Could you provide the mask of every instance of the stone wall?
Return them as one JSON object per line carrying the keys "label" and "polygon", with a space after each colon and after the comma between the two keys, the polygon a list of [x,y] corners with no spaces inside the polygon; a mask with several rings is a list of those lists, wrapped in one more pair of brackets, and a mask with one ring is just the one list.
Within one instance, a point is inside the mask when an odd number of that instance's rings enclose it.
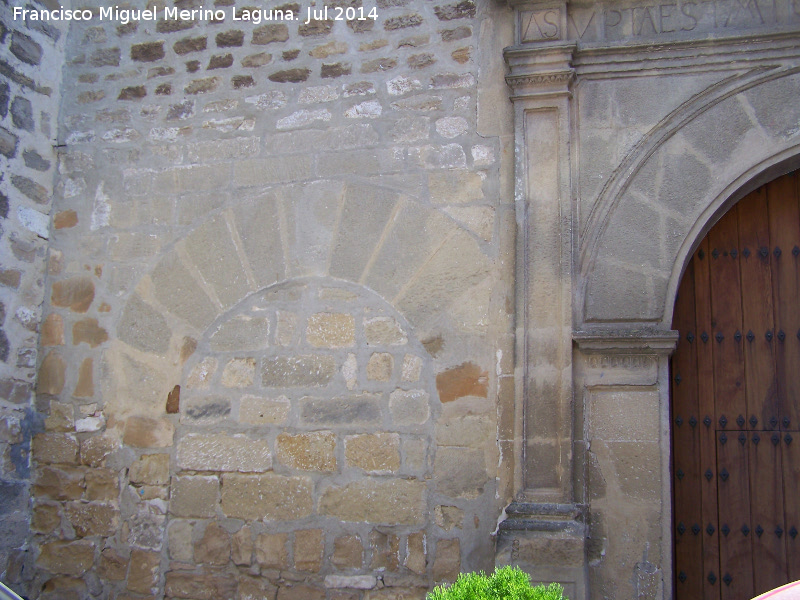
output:
{"label": "stone wall", "polygon": [[52,195],[57,164],[55,152],[61,76],[64,52],[65,30],[57,26],[12,18],[12,7],[5,3],[0,6],[0,457],[0,564],[0,579],[21,577],[23,566],[21,550],[25,546],[29,525],[30,444],[32,435],[42,428],[42,420],[33,404],[33,389],[37,364],[38,340],[45,288],[47,241],[50,236]]}
{"label": "stone wall", "polygon": [[[233,19],[242,6],[219,2],[226,19],[130,22],[97,19],[72,25],[67,41],[59,137],[62,142],[42,328],[37,402],[44,428],[33,440],[32,538],[25,559],[30,568],[8,580],[39,597],[168,598],[421,598],[434,582],[453,579],[458,571],[493,567],[495,522],[512,494],[514,233],[510,107],[497,56],[511,40],[508,10],[488,2],[420,3],[379,1],[376,20],[251,23]],[[283,6],[306,15],[307,4]]]}

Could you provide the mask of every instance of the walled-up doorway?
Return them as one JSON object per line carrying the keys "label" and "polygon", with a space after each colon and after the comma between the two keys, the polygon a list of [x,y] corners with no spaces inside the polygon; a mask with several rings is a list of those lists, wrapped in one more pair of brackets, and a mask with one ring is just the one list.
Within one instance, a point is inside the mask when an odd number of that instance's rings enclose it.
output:
{"label": "walled-up doorway", "polygon": [[704,598],[747,599],[789,581],[800,579],[800,362],[800,170],[778,178],[747,195],[727,212],[705,237],[690,259],[678,292],[672,327],[681,333],[671,364],[671,411],[675,598],[682,600]]}

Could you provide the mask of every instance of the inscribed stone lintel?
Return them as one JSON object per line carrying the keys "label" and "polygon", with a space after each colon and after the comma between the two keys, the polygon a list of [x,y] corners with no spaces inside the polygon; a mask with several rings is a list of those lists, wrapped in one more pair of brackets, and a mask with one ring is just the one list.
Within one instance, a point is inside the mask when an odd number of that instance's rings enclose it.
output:
{"label": "inscribed stone lintel", "polygon": [[701,2],[694,0],[666,0],[586,2],[519,2],[509,0],[509,4],[517,8],[516,41],[519,45],[573,40],[579,44],[642,43],[725,37],[746,34],[771,33],[778,31],[794,31],[800,29],[800,8],[794,0],[751,0],[745,3],[734,0],[712,0]]}

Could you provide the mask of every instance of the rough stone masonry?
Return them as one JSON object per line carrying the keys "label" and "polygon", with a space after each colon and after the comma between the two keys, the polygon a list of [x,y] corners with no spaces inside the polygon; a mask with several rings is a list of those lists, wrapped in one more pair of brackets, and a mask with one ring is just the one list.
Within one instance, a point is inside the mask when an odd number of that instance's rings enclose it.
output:
{"label": "rough stone masonry", "polygon": [[[12,6],[1,6],[0,117],[2,239],[0,363],[3,533],[0,542],[0,579],[32,598],[157,598],[383,599],[422,598],[433,583],[493,564],[495,523],[512,490],[514,249],[513,162],[510,108],[497,55],[513,41],[509,9],[487,2],[331,1],[317,19],[305,19],[320,3],[269,5],[301,19],[245,20],[245,3],[219,0],[212,5],[155,0],[136,6],[138,20],[108,14],[106,4],[41,2],[28,9],[91,11],[92,19],[61,22],[14,17]],[[188,10],[210,8],[213,18],[168,18],[164,10]],[[350,9],[376,18],[337,20]]]}

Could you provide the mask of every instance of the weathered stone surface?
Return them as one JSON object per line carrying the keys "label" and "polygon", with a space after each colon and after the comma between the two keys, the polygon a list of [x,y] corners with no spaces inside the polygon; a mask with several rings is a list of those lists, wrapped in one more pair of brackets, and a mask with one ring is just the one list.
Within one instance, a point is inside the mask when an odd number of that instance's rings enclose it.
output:
{"label": "weathered stone surface", "polygon": [[111,501],[117,501],[119,496],[119,490],[118,473],[109,469],[95,469],[87,471],[84,477],[85,481],[85,498],[90,501],[106,502]]}
{"label": "weathered stone surface", "polygon": [[482,416],[465,416],[441,421],[436,426],[435,436],[437,444],[444,446],[466,446],[478,448],[484,448],[488,443],[492,443],[496,432],[496,427],[492,420]]}
{"label": "weathered stone surface", "polygon": [[398,434],[392,433],[383,433],[379,434],[367,434],[345,437],[345,455],[347,466],[358,468],[373,474],[396,472],[400,466],[400,438]]}
{"label": "weathered stone surface", "polygon": [[239,422],[254,425],[281,424],[285,422],[289,414],[290,404],[287,398],[283,396],[275,399],[246,395],[240,400],[239,413]]}
{"label": "weathered stone surface", "polygon": [[325,590],[305,583],[300,583],[278,588],[276,600],[325,600],[326,596]]}
{"label": "weathered stone surface", "polygon": [[337,537],[334,541],[334,549],[331,561],[337,567],[341,569],[360,569],[363,563],[364,551],[361,539],[356,535],[346,535]]}
{"label": "weathered stone surface", "polygon": [[436,453],[434,472],[437,489],[440,493],[453,497],[476,498],[483,492],[483,488],[488,479],[485,462],[483,449],[455,447],[439,447]]}
{"label": "weathered stone surface", "polygon": [[231,388],[239,388],[251,386],[254,380],[256,364],[255,359],[251,358],[236,358],[229,361],[225,366],[222,373],[221,382],[223,386]]}
{"label": "weathered stone surface", "polygon": [[435,581],[455,581],[459,574],[461,569],[461,555],[460,540],[456,538],[451,540],[438,540],[436,547],[436,552],[433,567],[433,576]]}
{"label": "weathered stone surface", "polygon": [[90,347],[94,348],[108,340],[108,334],[106,330],[99,326],[97,319],[91,318],[87,318],[74,322],[72,332],[72,341],[73,345],[77,345],[81,343],[87,343]]}
{"label": "weathered stone surface", "polygon": [[364,319],[363,323],[367,344],[372,345],[401,345],[407,343],[408,339],[405,333],[395,319],[388,317],[373,317],[375,318]]}
{"label": "weathered stone surface", "polygon": [[288,477],[271,473],[259,475],[226,474],[223,477],[221,507],[224,514],[229,517],[251,520],[261,519],[268,520],[285,520],[301,518],[312,513],[314,503],[312,495],[313,486],[311,479],[304,477]]}
{"label": "weathered stone surface", "polygon": [[268,358],[263,361],[262,374],[262,382],[264,386],[273,387],[306,387],[326,385],[332,379],[336,372],[336,366],[334,357],[327,355],[300,355],[292,357],[276,357]]}
{"label": "weathered stone surface", "polygon": [[60,501],[69,500],[76,500],[82,497],[85,485],[84,472],[76,468],[66,467],[40,467],[37,471],[37,476],[32,487],[32,495],[40,499],[47,498]]}
{"label": "weathered stone surface", "polygon": [[310,74],[310,70],[306,68],[294,68],[292,69],[288,69],[275,72],[267,78],[271,81],[281,83],[299,83],[307,80]]}
{"label": "weathered stone surface", "polygon": [[191,521],[183,520],[171,520],[168,531],[168,542],[169,558],[174,561],[191,562],[193,558],[193,552],[192,539],[193,525]]}
{"label": "weathered stone surface", "polygon": [[144,302],[138,294],[133,294],[123,310],[117,329],[117,335],[119,339],[141,350],[148,352],[165,353],[168,347],[170,336],[170,331],[164,318],[156,309]]}
{"label": "weathered stone surface", "polygon": [[42,433],[34,436],[32,443],[32,453],[34,458],[41,463],[47,463],[78,464],[78,455],[79,445],[75,436],[70,434],[60,433]]}
{"label": "weathered stone surface", "polygon": [[408,569],[418,574],[424,574],[426,571],[427,560],[426,551],[427,546],[426,541],[426,532],[418,532],[408,535],[405,564]]}
{"label": "weathered stone surface", "polygon": [[133,416],[129,417],[125,425],[123,437],[123,442],[127,445],[142,448],[156,448],[173,446],[174,426],[170,420],[164,418],[160,419]]}
{"label": "weathered stone surface", "polygon": [[300,26],[298,31],[301,36],[305,36],[314,37],[326,35],[332,30],[334,22],[331,20],[311,20],[311,21]]}
{"label": "weathered stone surface", "polygon": [[[75,427],[74,414],[74,408],[73,404],[58,402],[53,399],[50,403],[50,413],[45,420],[45,429],[48,431],[56,431],[67,432],[74,431]],[[15,434],[10,436],[2,436],[10,443],[18,443],[22,441],[22,438],[17,439]],[[0,420],[0,435],[4,434],[2,423]]]}
{"label": "weathered stone surface", "polygon": [[135,484],[156,485],[165,485],[169,482],[170,472],[169,474],[170,456],[167,454],[145,454],[132,464],[129,471],[129,478],[131,482]]}
{"label": "weathered stone surface", "polygon": [[53,225],[55,229],[65,229],[75,227],[78,223],[78,218],[77,213],[73,210],[68,210],[57,213],[53,218]]}
{"label": "weathered stone surface", "polygon": [[222,598],[236,598],[236,579],[225,573],[208,573],[202,574],[180,571],[170,571],[166,573],[165,590],[165,596],[170,597],[197,600],[218,600]]}
{"label": "weathered stone surface", "polygon": [[407,354],[404,357],[401,369],[401,375],[402,381],[409,382],[414,382],[419,381],[421,375],[422,365],[422,360],[419,356]]}
{"label": "weathered stone surface", "polygon": [[215,39],[217,47],[221,48],[226,47],[239,47],[243,45],[244,37],[244,32],[239,30],[229,30],[229,31],[218,33]]}
{"label": "weathered stone surface", "polygon": [[424,522],[425,512],[425,485],[419,481],[409,480],[393,480],[366,479],[342,486],[330,486],[324,491],[320,501],[320,513],[345,521],[364,522],[388,524],[416,524]]}
{"label": "weathered stone surface", "polygon": [[266,348],[268,344],[270,328],[268,319],[261,317],[254,317],[242,315],[222,323],[209,340],[211,350],[224,352],[231,351],[236,351],[240,352],[258,350]]}
{"label": "weathered stone surface", "polygon": [[101,553],[98,568],[98,575],[103,579],[114,581],[121,581],[125,579],[128,568],[129,560],[121,555],[112,548],[106,548]]}
{"label": "weathered stone surface", "polygon": [[391,381],[394,367],[394,360],[393,355],[386,353],[373,353],[370,357],[367,366],[367,379],[373,381]]}
{"label": "weathered stone surface", "polygon": [[177,463],[180,468],[201,471],[224,471],[261,472],[269,470],[273,464],[268,440],[255,439],[239,434],[230,435],[220,434],[209,435],[191,434],[184,437],[178,444]]}
{"label": "weathered stone surface", "polygon": [[300,415],[303,423],[310,426],[358,426],[376,425],[381,422],[381,410],[379,396],[367,394],[329,399],[303,398],[300,403]]}
{"label": "weathered stone surface", "polygon": [[50,394],[57,396],[64,388],[64,382],[67,365],[62,356],[53,350],[46,355],[39,369],[39,373],[36,382],[36,391],[40,394]]}
{"label": "weathered stone surface", "polygon": [[209,388],[209,384],[218,366],[218,360],[212,357],[206,357],[191,370],[187,379],[187,389],[197,388],[204,389]]}
{"label": "weathered stone surface", "polygon": [[94,543],[82,540],[73,542],[63,541],[53,541],[41,545],[37,562],[38,566],[53,573],[75,576],[80,576],[92,567],[94,560]]}
{"label": "weathered stone surface", "polygon": [[131,553],[127,583],[127,589],[134,592],[147,595],[154,595],[157,591],[160,572],[160,562],[161,558],[160,553],[134,548]]}
{"label": "weathered stone surface", "polygon": [[194,546],[194,559],[196,563],[201,564],[226,565],[230,559],[231,549],[231,535],[226,531],[217,523],[212,522],[207,525],[203,535]]}
{"label": "weathered stone surface", "polygon": [[286,433],[279,434],[276,443],[276,454],[279,461],[289,467],[302,470],[325,472],[332,472],[336,470],[337,463],[335,454],[336,448],[336,437],[333,432],[321,432],[303,433],[294,435]]}
{"label": "weathered stone surface", "polygon": [[0,153],[8,158],[13,158],[16,154],[18,142],[18,137],[13,133],[2,127],[0,127]]}
{"label": "weathered stone surface", "polygon": [[52,287],[51,302],[54,306],[65,307],[69,307],[72,311],[80,313],[86,312],[94,299],[95,289],[93,281],[88,276],[78,276],[68,279],[54,282]]}
{"label": "weathered stone surface", "polygon": [[403,390],[399,389],[394,391],[390,394],[389,407],[392,417],[393,422],[397,425],[407,426],[412,425],[420,425],[426,422],[430,416],[430,398],[428,393],[423,390]]}
{"label": "weathered stone surface", "polygon": [[396,572],[399,566],[400,542],[398,535],[387,533],[375,529],[370,532],[369,540],[371,552],[371,567],[373,571],[380,571]]}
{"label": "weathered stone surface", "polygon": [[132,45],[131,47],[130,55],[132,60],[143,62],[152,62],[164,58],[165,54],[163,41],[155,41],[151,42]]}
{"label": "weathered stone surface", "polygon": [[65,505],[65,514],[78,537],[103,536],[112,536],[119,526],[119,510],[112,506],[103,504],[76,502],[70,502]]}
{"label": "weathered stone surface", "polygon": [[[482,191],[482,180],[478,174],[470,171],[454,170],[432,172],[428,176],[428,184],[431,200],[434,204],[456,204],[472,202],[483,199],[484,195]],[[441,119],[437,124],[437,132],[441,127]]]}
{"label": "weathered stone surface", "polygon": [[306,529],[295,531],[294,552],[294,565],[297,570],[318,573],[322,564],[324,548],[324,533],[322,529]]}
{"label": "weathered stone surface", "polygon": [[252,533],[249,527],[245,525],[231,537],[231,559],[233,563],[239,566],[248,566],[252,564],[252,560],[254,548]]}
{"label": "weathered stone surface", "polygon": [[450,402],[462,397],[470,396],[487,397],[488,393],[488,372],[482,370],[479,366],[469,362],[443,371],[436,376],[436,382],[439,398],[442,403]]}
{"label": "weathered stone surface", "polygon": [[183,422],[207,425],[225,420],[229,415],[231,411],[231,406],[230,401],[226,396],[213,395],[209,396],[190,396],[183,404],[181,420]]}
{"label": "weathered stone surface", "polygon": [[52,533],[61,523],[61,517],[58,505],[52,504],[46,504],[42,503],[35,506],[32,511],[31,518],[31,530],[38,533]]}
{"label": "weathered stone surface", "polygon": [[236,600],[275,600],[277,592],[277,588],[270,583],[269,581],[262,577],[242,577],[239,579],[238,594]]}
{"label": "weathered stone surface", "polygon": [[269,533],[263,533],[256,536],[255,547],[255,558],[257,563],[263,567],[281,569],[288,567],[288,552],[287,547],[288,535],[284,533],[271,534]]}
{"label": "weathered stone surface", "polygon": [[423,23],[423,19],[421,15],[413,13],[401,16],[388,18],[384,23],[384,29],[389,31],[411,27],[415,27],[419,26]]}
{"label": "weathered stone surface", "polygon": [[36,65],[40,64],[42,57],[42,49],[40,45],[28,36],[18,31],[14,31],[11,38],[10,52],[20,60],[31,65]]}
{"label": "weathered stone surface", "polygon": [[[78,371],[78,380],[75,388],[72,395],[76,398],[91,398],[94,394],[93,371],[93,360],[90,356],[82,361]],[[88,429],[94,431],[95,429]]]}
{"label": "weathered stone surface", "polygon": [[320,70],[320,76],[323,78],[335,78],[343,76],[350,75],[352,71],[352,65],[345,63],[338,62],[336,63],[323,63]]}
{"label": "weathered stone surface", "polygon": [[288,40],[289,36],[288,27],[284,24],[269,24],[256,27],[253,31],[251,44],[256,45],[265,45],[274,42],[284,42]]}
{"label": "weathered stone surface", "polygon": [[310,316],[307,321],[306,336],[307,340],[312,346],[333,348],[350,347],[355,343],[355,323],[352,315],[340,313],[317,313]]}
{"label": "weathered stone surface", "polygon": [[119,442],[115,439],[109,436],[103,435],[93,435],[82,440],[80,453],[81,455],[81,463],[94,468],[103,466],[107,457],[119,447]]}

